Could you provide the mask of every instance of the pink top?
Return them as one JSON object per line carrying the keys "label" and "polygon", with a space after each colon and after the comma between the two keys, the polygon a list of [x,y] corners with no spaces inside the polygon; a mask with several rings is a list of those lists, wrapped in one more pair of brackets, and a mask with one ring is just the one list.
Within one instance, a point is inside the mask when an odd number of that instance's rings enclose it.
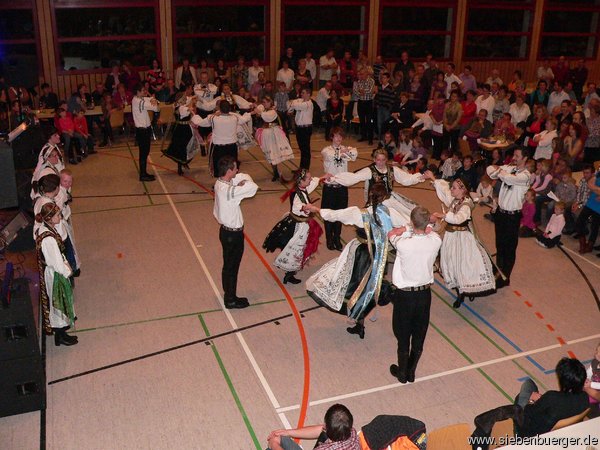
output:
{"label": "pink top", "polygon": [[524,226],[533,230],[536,228],[534,220],[535,211],[536,211],[535,203],[524,202],[522,209],[522,216],[520,226]]}

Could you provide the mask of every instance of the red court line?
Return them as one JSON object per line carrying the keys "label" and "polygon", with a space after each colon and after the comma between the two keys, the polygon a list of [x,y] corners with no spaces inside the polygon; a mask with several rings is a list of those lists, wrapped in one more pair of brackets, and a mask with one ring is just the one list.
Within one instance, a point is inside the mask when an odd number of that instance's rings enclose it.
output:
{"label": "red court line", "polygon": [[519,291],[515,290],[513,291],[516,296],[521,297],[522,295]]}
{"label": "red court line", "polygon": [[577,359],[576,355],[571,351],[568,351],[567,354],[568,354],[570,358],[575,359]]}
{"label": "red court line", "polygon": [[[304,382],[300,413],[298,418],[297,429],[304,426],[308,405],[310,386],[310,362],[308,346],[305,330],[298,310],[292,297],[282,283],[270,265],[244,231],[245,240],[270,274],[284,295],[294,316],[299,332],[301,341],[304,364]],[[214,197],[214,193],[203,185],[192,178],[185,176],[181,176],[195,184],[210,195]],[[137,161],[140,159],[129,156],[116,154],[105,152],[98,152],[99,155],[115,156],[125,159],[132,159]],[[148,164],[176,174],[176,171],[152,162],[148,162]],[[152,193],[147,194],[152,196]]]}
{"label": "red court line", "polygon": [[565,340],[561,337],[559,337],[561,336],[557,337],[558,342],[562,345],[565,346],[563,345],[567,345],[566,344]]}
{"label": "red court line", "polygon": [[555,330],[552,326],[551,324],[546,324],[546,327],[550,330],[548,331],[554,332]]}
{"label": "red court line", "polygon": [[529,307],[531,308],[533,305],[528,301],[523,302]]}
{"label": "red court line", "polygon": [[535,315],[540,319],[544,319],[543,315],[539,312],[535,312]]}

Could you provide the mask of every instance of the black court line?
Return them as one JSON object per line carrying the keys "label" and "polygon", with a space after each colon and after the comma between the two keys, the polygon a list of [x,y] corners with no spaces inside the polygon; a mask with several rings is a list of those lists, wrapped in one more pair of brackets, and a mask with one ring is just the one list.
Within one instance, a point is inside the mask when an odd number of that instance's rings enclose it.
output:
{"label": "black court line", "polygon": [[[234,334],[287,318],[292,317],[293,313],[290,313],[263,321],[210,336],[205,338],[192,341],[182,344],[146,354],[89,370],[78,373],[65,377],[50,381],[47,385],[51,385],[67,381],[87,375],[95,373],[134,362],[195,345],[212,341],[216,339]],[[301,313],[307,312],[322,308],[319,304],[318,305],[298,311]]]}
{"label": "black court line", "polygon": [[558,245],[558,247],[565,256],[570,260],[581,275],[585,281],[589,288],[595,301],[598,308],[600,311],[600,299],[595,289],[586,275],[581,268],[573,258],[564,250],[562,245]]}

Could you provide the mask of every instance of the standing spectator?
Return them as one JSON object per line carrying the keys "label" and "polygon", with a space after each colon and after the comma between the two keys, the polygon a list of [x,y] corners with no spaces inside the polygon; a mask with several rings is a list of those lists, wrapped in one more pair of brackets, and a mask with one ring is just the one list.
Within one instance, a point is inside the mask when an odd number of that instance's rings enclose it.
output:
{"label": "standing spectator", "polygon": [[[594,175],[594,171],[593,166],[589,164],[584,164],[582,171],[582,176],[577,187],[577,192],[575,200],[571,208],[571,212],[574,216],[575,223],[577,223],[576,220],[587,202],[591,193],[590,188],[588,184]],[[574,233],[575,229],[574,227],[566,231],[566,233],[569,234]]]}
{"label": "standing spectator", "polygon": [[511,104],[509,108],[509,112],[511,116],[511,121],[515,126],[519,126],[521,128],[525,128],[525,123],[527,119],[531,114],[531,111],[529,107],[525,102],[525,96],[522,94],[518,94],[515,99],[515,103]]}
{"label": "standing spectator", "polygon": [[154,98],[149,97],[147,90],[140,82],[135,88],[135,95],[131,101],[132,107],[133,121],[136,128],[136,138],[139,149],[139,168],[140,166],[139,180],[143,182],[148,181],[154,181],[155,177],[147,172],[147,160],[150,150],[150,144],[152,132],[151,123],[148,111],[159,112],[158,101]]}
{"label": "standing spectator", "polygon": [[141,79],[138,73],[129,61],[125,61],[122,65],[122,71],[124,79],[123,82],[126,86],[128,91],[134,92],[133,91],[137,84],[141,82]]}
{"label": "standing spectator", "polygon": [[301,155],[300,167],[308,171],[310,167],[311,156],[310,143],[310,139],[312,134],[313,108],[313,103],[311,99],[312,90],[305,88],[303,88],[301,92],[301,98],[292,101],[290,105],[290,112],[295,111],[296,136]]}
{"label": "standing spectator", "polygon": [[415,69],[413,62],[409,60],[409,55],[407,51],[402,51],[401,55],[400,60],[394,67],[393,72],[402,71],[404,79],[408,79],[409,71]]}
{"label": "standing spectator", "polygon": [[568,80],[570,71],[569,66],[564,56],[560,56],[558,60],[556,65],[552,66],[552,71],[554,75],[554,81],[559,83],[562,86],[564,86]]}
{"label": "standing spectator", "polygon": [[494,124],[503,117],[504,114],[509,112],[510,106],[509,101],[507,97],[507,90],[505,86],[501,86],[495,98],[494,108],[492,114],[492,120]]}
{"label": "standing spectator", "polygon": [[332,89],[330,93],[330,97],[327,100],[325,112],[325,140],[331,140],[330,134],[331,130],[337,127],[341,127],[342,118],[344,110],[344,102],[339,96],[336,90]]}
{"label": "standing spectator", "polygon": [[[582,254],[592,252],[597,237],[600,224],[600,173],[598,170],[587,182],[590,193],[587,201],[581,210],[576,222],[576,229],[579,240],[579,253]],[[591,227],[588,241],[587,224],[591,219]]]}
{"label": "standing spectator", "polygon": [[259,72],[257,81],[254,83],[250,89],[250,95],[255,98],[257,99],[259,97],[260,93],[264,87],[266,82],[265,73],[263,72]]}
{"label": "standing spectator", "polygon": [[216,66],[214,70],[214,74],[215,80],[219,78],[222,83],[229,83],[230,81],[230,70],[225,64],[224,60],[222,59],[218,59],[217,62]]}
{"label": "standing spectator", "polygon": [[446,103],[444,111],[443,129],[444,147],[445,149],[449,149],[453,152],[459,151],[458,145],[458,141],[460,130],[460,121],[462,114],[462,107],[458,100],[459,94],[457,90],[451,92],[449,101]]}
{"label": "standing spectator", "polygon": [[327,81],[324,86],[324,87],[319,90],[316,97],[316,102],[320,110],[322,118],[324,118],[327,105],[327,101],[330,97],[330,94],[332,90],[332,85],[331,81]]}
{"label": "standing spectator", "polygon": [[294,56],[294,52],[293,48],[289,47],[287,47],[285,53],[281,58],[279,62],[278,69],[280,69],[283,67],[283,63],[286,62],[288,63],[288,67],[295,72],[298,66],[297,62],[297,58]]}
{"label": "standing spectator", "polygon": [[563,90],[563,84],[558,81],[554,81],[554,90],[549,96],[549,100],[547,104],[548,113],[553,114],[555,108],[560,107],[561,103],[566,100],[570,102],[570,98],[568,94]]}
{"label": "standing spectator", "polygon": [[312,73],[308,70],[306,61],[305,59],[301,59],[298,64],[298,69],[295,75],[295,80],[299,81],[302,87],[307,87],[312,89],[313,81]]}
{"label": "standing spectator", "polygon": [[234,87],[235,92],[238,92],[240,86],[247,86],[248,80],[248,68],[245,64],[245,60],[243,56],[239,56],[237,60],[237,65],[232,68],[231,73],[231,79],[232,87]]}
{"label": "standing spectator", "polygon": [[[438,72],[440,72],[440,70],[436,61],[432,57],[429,61],[428,63],[424,64],[425,68],[424,77],[428,85],[431,87],[437,76]],[[434,99],[433,96],[432,99]]]}
{"label": "standing spectator", "polygon": [[444,78],[445,83],[446,81],[446,89],[445,96],[449,100],[452,89],[452,83],[455,81],[462,90],[462,82],[460,78],[455,74],[455,63],[448,63],[446,66],[446,72]]}
{"label": "standing spectator", "polygon": [[588,133],[587,139],[585,143],[584,154],[584,162],[589,163],[593,163],[598,160],[600,160],[600,101],[593,100],[589,105],[589,111],[590,115],[586,122]]}
{"label": "standing spectator", "polygon": [[519,92],[523,92],[525,89],[525,84],[522,80],[522,75],[521,71],[517,70],[516,69],[513,73],[513,77],[512,81],[508,84],[508,91],[514,93]]}
{"label": "standing spectator", "polygon": [[291,89],[294,79],[294,71],[288,67],[288,61],[282,61],[282,68],[278,70],[277,74],[276,81],[280,82],[284,82],[288,91]]}
{"label": "standing spectator", "polygon": [[154,58],[151,62],[151,69],[146,72],[146,78],[150,85],[150,93],[155,94],[161,90],[162,90],[165,84],[165,74],[158,59]]}
{"label": "standing spectator", "polygon": [[338,70],[338,65],[336,62],[333,49],[329,49],[325,55],[321,56],[319,63],[320,68],[319,77],[319,87],[324,87],[325,82],[331,80],[331,76],[333,72]]}
{"label": "standing spectator", "polygon": [[493,124],[493,111],[495,106],[495,102],[494,98],[490,94],[490,85],[486,83],[482,86],[482,94],[476,98],[475,102],[477,106],[477,112],[484,108],[487,112],[487,120]]}
{"label": "standing spectator", "polygon": [[351,51],[345,51],[342,59],[339,63],[339,73],[340,81],[342,85],[345,89],[351,89],[356,78],[357,72],[356,61],[352,59]]}
{"label": "standing spectator", "polygon": [[375,98],[375,104],[377,112],[377,122],[379,146],[383,146],[383,137],[387,127],[388,122],[391,116],[391,110],[395,100],[395,95],[394,90],[390,83],[390,74],[387,72],[382,72],[380,76],[381,85],[378,89]]}
{"label": "standing spectator", "polygon": [[503,85],[504,84],[502,80],[499,76],[499,70],[497,69],[492,69],[490,77],[487,78],[486,83],[490,85],[490,86],[495,83],[497,83],[498,87]]}
{"label": "standing spectator", "polygon": [[469,90],[476,91],[477,89],[477,84],[475,76],[472,73],[472,67],[469,65],[465,65],[463,72],[458,76],[460,80],[461,88],[463,94],[466,94]]}
{"label": "standing spectator", "polygon": [[[311,76],[311,80],[316,80],[317,72],[317,67],[316,62],[312,57],[312,53],[308,50],[305,54],[306,67],[308,71],[309,71]],[[311,88],[312,90],[312,85]]]}
{"label": "standing spectator", "polygon": [[106,90],[114,94],[117,90],[118,85],[124,82],[124,78],[120,71],[120,66],[116,63],[112,65],[112,69],[105,82],[105,86]]}
{"label": "standing spectator", "polygon": [[259,58],[254,57],[256,58],[252,58],[252,65],[248,69],[247,87],[249,91],[257,80],[258,82],[259,74],[264,72],[264,68],[260,66]]}
{"label": "standing spectator", "polygon": [[446,94],[447,84],[444,78],[444,74],[442,71],[438,71],[433,82],[431,84],[430,99],[436,100],[438,94],[439,94],[446,98]]}
{"label": "standing spectator", "polygon": [[375,59],[375,61],[373,65],[373,73],[374,79],[378,87],[381,83],[380,77],[380,74],[387,71],[383,58],[381,55],[377,55]]}
{"label": "standing spectator", "polygon": [[550,65],[550,60],[545,60],[542,64],[537,70],[537,74],[538,82],[544,80],[548,86],[554,81],[554,74]]}
{"label": "standing spectator", "polygon": [[189,58],[185,57],[182,61],[182,65],[177,68],[175,72],[175,86],[181,91],[183,91],[187,85],[193,85],[197,84],[196,73],[193,67],[190,67],[190,63]]}
{"label": "standing spectator", "polygon": [[587,84],[587,90],[586,95],[583,102],[583,107],[584,111],[588,109],[589,104],[592,99],[595,99],[600,100],[600,96],[598,96],[596,85],[595,83],[591,82]]}
{"label": "standing spectator", "polygon": [[166,81],[162,89],[156,93],[156,97],[158,101],[165,103],[173,103],[178,92],[173,79],[169,78]]}
{"label": "standing spectator", "polygon": [[354,82],[353,89],[353,93],[358,102],[358,112],[360,123],[360,132],[361,136],[358,141],[360,142],[368,140],[369,145],[373,145],[373,101],[376,90],[375,84],[373,79],[369,77],[366,69],[362,69],[358,75],[358,80]]}
{"label": "standing spectator", "polygon": [[551,160],[553,147],[552,146],[553,140],[558,137],[557,130],[557,121],[553,118],[548,118],[545,123],[545,129],[533,137],[534,142],[537,142],[536,150],[533,159],[536,160],[542,159]]}

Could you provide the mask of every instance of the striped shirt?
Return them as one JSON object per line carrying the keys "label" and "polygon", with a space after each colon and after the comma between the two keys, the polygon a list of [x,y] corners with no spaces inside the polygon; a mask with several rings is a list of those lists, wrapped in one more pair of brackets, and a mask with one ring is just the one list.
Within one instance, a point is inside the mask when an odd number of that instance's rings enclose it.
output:
{"label": "striped shirt", "polygon": [[354,82],[353,87],[353,93],[357,100],[362,101],[366,101],[373,100],[375,83],[373,79],[370,77],[364,80],[358,80]]}
{"label": "striped shirt", "polygon": [[396,96],[393,88],[391,84],[387,84],[384,88],[383,85],[378,91],[375,97],[375,102],[376,106],[380,108],[391,109],[396,99]]}

